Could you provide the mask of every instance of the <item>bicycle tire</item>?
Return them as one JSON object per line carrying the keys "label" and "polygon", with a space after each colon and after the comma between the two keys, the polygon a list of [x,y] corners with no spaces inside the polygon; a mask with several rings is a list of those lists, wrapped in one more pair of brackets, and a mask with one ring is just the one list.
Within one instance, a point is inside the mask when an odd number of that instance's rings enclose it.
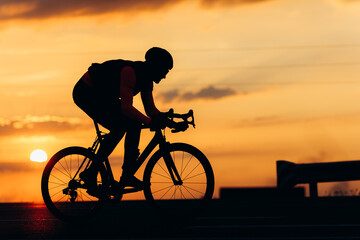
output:
{"label": "bicycle tire", "polygon": [[182,143],[174,143],[169,145],[169,151],[183,182],[181,185],[174,185],[164,161],[162,152],[159,150],[151,157],[144,171],[143,181],[144,183],[144,193],[146,200],[150,202],[155,208],[166,215],[181,216],[189,216],[197,214],[206,204],[206,202],[212,198],[214,190],[214,174],[210,163],[205,155],[198,149],[188,144]]}
{"label": "bicycle tire", "polygon": [[[99,198],[91,196],[87,193],[85,188],[77,188],[70,193],[64,193],[64,189],[68,187],[70,181],[79,168],[84,158],[88,161],[93,161],[96,159],[96,155],[88,149],[81,147],[69,147],[59,151],[50,159],[45,168],[42,177],[41,187],[43,199],[47,207],[53,215],[62,220],[68,222],[87,219],[93,215],[100,206]],[[99,164],[98,184],[105,184],[105,170],[103,165]],[[85,163],[80,170],[79,173],[83,170],[86,165]],[[71,195],[76,195],[76,199],[71,199]],[[80,178],[76,180],[80,182]]]}

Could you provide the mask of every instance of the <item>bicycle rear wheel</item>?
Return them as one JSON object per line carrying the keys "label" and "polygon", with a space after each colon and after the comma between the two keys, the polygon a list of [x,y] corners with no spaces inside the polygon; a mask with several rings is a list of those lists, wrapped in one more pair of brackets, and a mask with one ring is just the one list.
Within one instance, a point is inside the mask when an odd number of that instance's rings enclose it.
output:
{"label": "bicycle rear wheel", "polygon": [[[70,147],[59,151],[50,159],[45,168],[42,177],[41,189],[44,201],[48,209],[58,218],[65,221],[74,221],[86,218],[92,215],[99,206],[99,198],[88,194],[84,182],[80,179],[79,174],[88,166],[89,162],[93,161],[97,158],[90,150],[80,147]],[[105,170],[102,165],[99,164],[99,171],[97,177],[97,183],[98,187],[103,184],[103,180],[105,175]]]}
{"label": "bicycle rear wheel", "polygon": [[173,162],[181,179],[181,183],[174,183],[161,151],[156,152],[151,158],[144,171],[144,192],[146,199],[152,203],[156,208],[169,215],[182,216],[187,216],[195,214],[205,206],[206,201],[211,199],[214,191],[214,176],[212,168],[206,156],[198,149],[190,145],[182,143],[174,143],[169,146],[169,151]]}

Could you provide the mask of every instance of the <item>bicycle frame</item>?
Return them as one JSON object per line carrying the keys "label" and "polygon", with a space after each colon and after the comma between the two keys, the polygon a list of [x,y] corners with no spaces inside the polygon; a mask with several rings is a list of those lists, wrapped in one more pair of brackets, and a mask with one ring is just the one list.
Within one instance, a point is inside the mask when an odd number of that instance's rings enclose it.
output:
{"label": "bicycle frame", "polygon": [[[97,123],[94,120],[95,129],[96,127],[96,132],[97,136],[92,146],[93,147],[88,148],[90,151],[96,154],[96,152],[98,149],[100,145],[102,140],[106,134],[102,134],[102,133],[99,128]],[[78,176],[80,169],[82,169],[83,166],[87,159],[88,158],[85,158],[80,165],[77,171],[72,179],[73,181]],[[88,160],[86,167],[85,165],[85,169],[87,169],[89,166],[91,162],[89,161]],[[109,172],[111,180],[112,179],[114,179],[113,176],[112,171]],[[106,167],[108,164],[110,168],[109,162],[107,160]]]}
{"label": "bicycle frame", "polygon": [[[146,160],[157,146],[159,145],[159,149],[163,154],[166,165],[169,171],[171,177],[175,185],[183,184],[181,178],[177,170],[170,154],[168,150],[167,150],[170,143],[166,141],[164,134],[160,130],[156,130],[154,136],[140,155],[136,161],[135,165],[130,174],[134,175],[139,169]],[[102,142],[103,139],[106,134],[103,134],[100,130],[98,124],[94,121],[95,126],[96,130],[97,136],[93,144],[89,149],[96,154],[97,151]],[[105,165],[105,168],[109,178],[110,183],[115,181],[111,166],[107,157],[103,161]],[[86,160],[85,158],[79,169],[80,170]],[[88,162],[86,168],[91,164]],[[78,172],[77,172],[74,177],[77,176]]]}
{"label": "bicycle frame", "polygon": [[168,145],[169,147],[170,143],[166,141],[164,134],[162,134],[161,130],[156,130],[154,136],[147,146],[141,154],[136,161],[136,164],[131,174],[135,174],[145,161],[152,152],[156,147],[158,144],[159,146],[159,150],[161,151],[170,174],[173,181],[175,185],[181,184],[182,183],[181,178],[176,168],[172,158],[168,150]]}

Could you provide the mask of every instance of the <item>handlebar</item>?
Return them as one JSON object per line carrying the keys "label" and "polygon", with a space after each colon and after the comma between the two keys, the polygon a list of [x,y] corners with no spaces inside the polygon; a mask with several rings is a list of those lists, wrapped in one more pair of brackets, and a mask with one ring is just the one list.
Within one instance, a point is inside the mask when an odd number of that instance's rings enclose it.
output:
{"label": "handlebar", "polygon": [[[182,119],[184,123],[185,122],[191,125],[195,128],[195,123],[194,119],[193,110],[189,110],[189,112],[185,114],[180,114],[174,113],[174,110],[172,109],[170,109],[168,113],[167,112],[169,119],[173,121],[174,118]],[[189,119],[190,117],[190,121]]]}
{"label": "handlebar", "polygon": [[[195,122],[194,117],[193,110],[189,110],[189,112],[185,114],[180,114],[176,113],[175,114],[173,109],[171,109],[167,112],[162,114],[166,120],[165,119],[166,126],[162,127],[163,128],[168,127],[172,129],[171,131],[172,133],[176,133],[182,131],[184,131],[189,127],[187,126],[192,125],[195,129]],[[154,128],[149,127],[151,131],[154,131],[159,130]],[[183,121],[178,122],[174,120],[176,119],[180,119]],[[144,126],[141,128],[149,128],[145,126]]]}
{"label": "handlebar", "polygon": [[[192,125],[195,129],[195,123],[194,119],[193,110],[189,110],[189,112],[185,114],[180,114],[174,113],[174,110],[172,109],[171,108],[167,114],[167,116],[169,119],[168,127],[172,128],[171,132],[174,133],[181,132],[179,131],[184,131],[189,127],[187,126]],[[181,122],[175,122],[174,119],[180,119],[183,121]]]}

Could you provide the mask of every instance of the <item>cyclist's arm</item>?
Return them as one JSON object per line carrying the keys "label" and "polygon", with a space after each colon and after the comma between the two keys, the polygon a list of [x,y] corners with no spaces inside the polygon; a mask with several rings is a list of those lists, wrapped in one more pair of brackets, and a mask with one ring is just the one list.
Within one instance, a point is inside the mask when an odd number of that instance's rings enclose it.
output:
{"label": "cyclist's arm", "polygon": [[143,91],[141,92],[141,96],[145,111],[148,116],[152,118],[153,117],[159,114],[160,112],[156,107],[154,101],[152,91],[152,89],[148,89],[150,90]]}
{"label": "cyclist's arm", "polygon": [[120,87],[121,109],[123,114],[128,117],[132,119],[143,123],[149,126],[151,119],[146,116],[136,109],[133,105],[133,90],[135,86],[136,80],[135,72],[134,71],[132,67],[124,67],[121,71],[121,76]]}

